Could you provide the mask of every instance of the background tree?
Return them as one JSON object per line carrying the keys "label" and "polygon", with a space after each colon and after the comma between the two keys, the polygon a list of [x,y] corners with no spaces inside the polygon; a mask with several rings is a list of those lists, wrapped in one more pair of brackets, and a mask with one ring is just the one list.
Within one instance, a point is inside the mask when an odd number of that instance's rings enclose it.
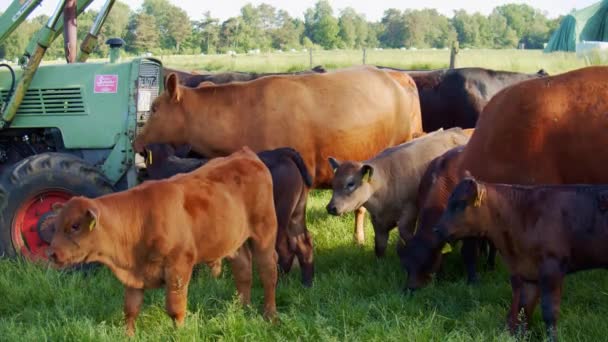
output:
{"label": "background tree", "polygon": [[[563,18],[549,20],[544,13],[526,4],[509,4],[496,7],[489,16],[458,10],[449,18],[432,9],[402,11],[392,8],[385,11],[380,21],[369,22],[351,7],[342,9],[337,18],[328,0],[321,0],[304,12],[304,20],[292,17],[288,12],[264,3],[257,5],[248,4],[242,7],[239,15],[221,22],[206,11],[200,20],[192,21],[184,10],[167,0],[144,0],[141,6],[134,13],[125,2],[117,1],[100,33],[99,43],[94,52],[96,56],[107,56],[109,50],[104,41],[111,37],[124,37],[127,41],[127,51],[133,53],[153,51],[158,53],[169,50],[175,53],[212,53],[230,51],[246,52],[254,48],[265,51],[317,46],[324,49],[374,47],[399,48],[403,47],[444,48],[457,38],[462,47],[483,48],[514,48],[523,42],[526,48],[542,49]],[[23,23],[0,47],[0,57],[10,59],[20,56],[32,37],[47,20],[49,16],[39,16]],[[98,13],[94,10],[89,10],[78,17],[78,39],[82,41]],[[63,58],[62,36],[47,50],[46,59]]]}
{"label": "background tree", "polygon": [[452,25],[457,33],[457,37],[461,47],[481,47],[485,45],[482,34],[482,28],[484,24],[485,17],[478,13],[471,15],[463,10],[456,11],[452,20]]}
{"label": "background tree", "polygon": [[287,11],[280,10],[277,12],[276,21],[277,27],[271,31],[272,41],[272,46],[277,49],[283,49],[296,48],[300,46],[301,37],[303,36],[305,28],[304,22],[298,19],[292,18]]}
{"label": "background tree", "polygon": [[305,16],[306,25],[310,28],[311,33],[310,37],[313,43],[318,44],[327,49],[336,48],[339,44],[340,40],[338,34],[340,30],[337,19],[333,15],[333,9],[327,0],[320,0],[315,4],[314,11],[307,10],[307,16]]}
{"label": "background tree", "polygon": [[239,33],[241,23],[239,18],[233,17],[225,21],[221,24],[220,35],[220,42],[221,50],[225,51],[230,50],[238,50],[237,46],[239,42],[238,40],[240,32]]}
{"label": "background tree", "polygon": [[490,16],[489,15],[487,28],[483,28],[487,35],[486,39],[487,39],[489,47],[496,48],[513,48],[517,47],[518,39],[516,31],[512,28],[508,26],[507,19],[497,11],[495,9]]}
{"label": "background tree", "polygon": [[382,30],[379,35],[379,40],[382,46],[392,48],[399,48],[404,46],[405,42],[406,28],[403,14],[397,9],[392,8],[385,11],[381,20]]}
{"label": "background tree", "polygon": [[141,12],[132,16],[128,29],[127,39],[128,45],[134,52],[139,53],[158,50],[160,38],[155,17],[152,16],[143,12]]}
{"label": "background tree", "polygon": [[192,32],[192,25],[188,16],[186,12],[182,9],[176,6],[170,6],[168,16],[172,20],[168,20],[166,24],[166,30],[168,34],[172,41],[170,46],[166,48],[174,48],[178,54],[181,50],[181,45],[184,41]]}
{"label": "background tree", "polygon": [[507,26],[514,30],[520,42],[531,48],[542,48],[544,42],[548,41],[549,35],[548,19],[541,12],[526,4],[507,4],[495,8],[494,11],[502,15],[507,20]]}
{"label": "background tree", "polygon": [[200,38],[200,47],[202,51],[207,54],[215,53],[219,44],[220,30],[219,19],[213,18],[212,17],[209,10],[203,14],[203,19],[195,23],[196,28]]}

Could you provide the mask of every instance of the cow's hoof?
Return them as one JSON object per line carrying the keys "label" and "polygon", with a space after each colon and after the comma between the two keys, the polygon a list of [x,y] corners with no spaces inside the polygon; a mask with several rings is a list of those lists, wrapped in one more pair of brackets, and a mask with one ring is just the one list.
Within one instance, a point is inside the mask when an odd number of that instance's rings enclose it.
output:
{"label": "cow's hoof", "polygon": [[280,323],[280,320],[276,311],[271,311],[273,312],[265,312],[264,315],[264,319],[268,321],[272,324],[276,324]]}

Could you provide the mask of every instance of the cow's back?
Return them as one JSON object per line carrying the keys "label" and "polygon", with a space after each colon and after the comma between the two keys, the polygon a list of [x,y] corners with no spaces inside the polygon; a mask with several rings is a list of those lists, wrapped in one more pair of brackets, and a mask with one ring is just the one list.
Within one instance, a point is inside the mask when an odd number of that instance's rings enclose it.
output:
{"label": "cow's back", "polygon": [[410,72],[419,90],[422,112],[423,126],[426,131],[453,127],[474,128],[483,109],[494,95],[504,88],[525,80],[540,77],[536,74],[527,74],[492,70],[481,68],[461,68],[449,70],[437,70],[426,72]]}
{"label": "cow's back", "polygon": [[442,155],[447,151],[467,143],[470,137],[459,128],[453,128],[448,130],[436,131],[398,146],[387,149],[371,160],[368,163],[383,169],[385,175],[389,175],[391,184],[389,193],[393,193],[396,198],[391,198],[392,201],[416,200],[421,179],[432,160]]}
{"label": "cow's back", "polygon": [[527,184],[544,183],[548,184],[571,183],[608,183],[608,174],[604,169],[608,162],[608,153],[603,153],[603,148],[608,142],[608,83],[608,67],[589,67],[553,77],[526,81],[505,89],[495,96],[486,107],[464,152],[462,166],[476,177],[486,182]]}
{"label": "cow's back", "polygon": [[[210,160],[202,167],[187,174],[176,176],[170,179],[171,183],[180,189],[182,197],[183,215],[191,219],[192,238],[196,245],[199,252],[205,254],[205,261],[214,260],[228,255],[214,255],[214,250],[221,254],[228,250],[235,251],[246,239],[252,230],[260,223],[274,218],[274,208],[272,182],[271,175],[266,167],[252,151],[245,152],[241,151],[224,158],[215,158]],[[268,227],[273,223],[269,222]]]}

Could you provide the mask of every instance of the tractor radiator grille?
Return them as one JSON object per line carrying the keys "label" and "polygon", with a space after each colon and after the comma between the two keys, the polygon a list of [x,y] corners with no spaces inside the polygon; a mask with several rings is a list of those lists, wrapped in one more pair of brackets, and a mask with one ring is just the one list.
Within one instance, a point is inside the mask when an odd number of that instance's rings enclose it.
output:
{"label": "tractor radiator grille", "polygon": [[137,134],[139,132],[149,117],[151,104],[154,99],[158,96],[160,87],[161,75],[160,65],[155,63],[147,62],[141,62],[138,80],[137,116]]}
{"label": "tractor radiator grille", "polygon": [[[80,88],[60,88],[58,89],[28,89],[24,98],[17,112],[17,115],[79,115],[86,114],[84,103]],[[6,98],[8,90],[0,90],[0,96]]]}

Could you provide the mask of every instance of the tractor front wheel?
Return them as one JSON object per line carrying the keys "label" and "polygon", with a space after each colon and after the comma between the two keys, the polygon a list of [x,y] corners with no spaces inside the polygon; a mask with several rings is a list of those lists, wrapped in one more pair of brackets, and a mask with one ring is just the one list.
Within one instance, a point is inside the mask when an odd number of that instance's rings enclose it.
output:
{"label": "tractor front wheel", "polygon": [[52,216],[51,207],[56,202],[66,202],[70,197],[80,195],[90,197],[94,197],[113,192],[111,184],[98,169],[91,166],[81,159],[72,155],[60,153],[46,153],[32,156],[22,160],[6,170],[0,177],[0,255],[12,257],[20,254],[30,261],[46,259],[45,252],[52,237],[53,230],[49,223]]}

